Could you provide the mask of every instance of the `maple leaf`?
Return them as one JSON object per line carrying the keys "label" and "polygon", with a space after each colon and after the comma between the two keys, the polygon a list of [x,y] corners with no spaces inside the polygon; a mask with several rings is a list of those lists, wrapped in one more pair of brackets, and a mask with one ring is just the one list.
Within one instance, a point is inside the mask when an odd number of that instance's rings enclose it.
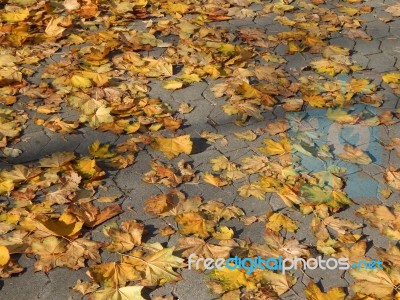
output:
{"label": "maple leaf", "polygon": [[52,117],[45,121],[46,120],[38,119],[34,119],[34,123],[37,125],[41,125],[54,132],[66,133],[70,134],[75,132],[75,129],[79,127],[79,122],[75,121],[71,122],[67,122],[63,121],[60,117],[54,116],[52,116]]}
{"label": "maple leaf", "polygon": [[206,219],[204,215],[200,213],[194,212],[189,212],[175,216],[175,220],[179,225],[179,232],[185,235],[193,234],[203,238],[208,237],[210,233],[214,232],[215,221]]}
{"label": "maple leaf", "polygon": [[60,23],[65,22],[65,18],[63,17],[59,17],[57,18],[51,18],[46,27],[45,32],[49,37],[57,37],[61,36],[63,32],[66,28],[60,26],[59,27]]}
{"label": "maple leaf", "polygon": [[132,264],[124,262],[113,262],[109,263],[98,264],[91,266],[89,270],[90,274],[94,281],[104,284],[104,286],[116,288],[125,286],[127,282],[136,280],[140,278],[140,274],[139,273]]}
{"label": "maple leaf", "polygon": [[140,245],[142,236],[144,229],[144,225],[137,222],[133,220],[124,220],[118,229],[116,222],[103,228],[103,233],[112,239],[112,243],[105,248],[109,251],[114,252],[119,252],[124,253],[133,249],[136,245]]}
{"label": "maple leaf", "polygon": [[373,161],[372,160],[368,154],[361,150],[348,144],[343,147],[344,153],[342,153],[338,154],[338,158],[339,157],[343,160],[358,164],[366,165],[371,163]]}
{"label": "maple leaf", "polygon": [[234,231],[230,228],[226,226],[219,226],[219,227],[218,231],[214,232],[212,235],[215,239],[220,240],[230,240],[232,239],[234,235]]}
{"label": "maple leaf", "polygon": [[210,142],[216,142],[216,140],[220,139],[224,139],[224,135],[223,134],[219,134],[206,131],[202,131],[200,135],[203,138]]}
{"label": "maple leaf", "polygon": [[200,257],[223,258],[229,257],[229,254],[232,247],[220,245],[210,244],[212,243],[207,242],[202,239],[194,237],[183,237],[178,240],[176,251],[181,252],[183,257],[187,257],[191,254],[194,253]]}
{"label": "maple leaf", "polygon": [[266,132],[271,135],[276,135],[285,132],[289,129],[288,126],[288,122],[285,120],[278,120],[274,122],[272,122],[267,124],[265,131]]}
{"label": "maple leaf", "polygon": [[391,265],[395,266],[396,268],[400,268],[400,251],[399,247],[390,243],[388,249],[377,248],[376,251],[380,259],[384,261],[389,263]]}
{"label": "maple leaf", "polygon": [[110,158],[115,156],[117,154],[109,152],[109,150],[110,144],[106,144],[102,145],[101,146],[100,141],[97,140],[91,144],[88,148],[89,153],[91,154],[93,158]]}
{"label": "maple leaf", "polygon": [[357,210],[356,214],[361,217],[365,218],[370,222],[372,226],[378,228],[380,232],[384,234],[390,238],[396,240],[400,240],[400,207],[398,204],[394,204],[393,213],[390,208],[382,205],[365,205]]}
{"label": "maple leaf", "polygon": [[284,228],[290,232],[295,232],[298,228],[298,227],[294,221],[285,215],[278,213],[273,213],[269,215],[268,220],[268,222],[265,227],[274,231],[279,231],[283,228]]}
{"label": "maple leaf", "polygon": [[2,178],[11,180],[15,183],[19,183],[27,181],[35,177],[41,173],[41,169],[39,168],[29,168],[23,165],[14,165],[12,170],[11,171],[3,170],[0,172],[0,175]]}
{"label": "maple leaf", "polygon": [[76,168],[82,175],[84,178],[88,178],[92,179],[101,178],[104,174],[105,176],[105,172],[100,169],[97,165],[95,159],[91,159],[87,157],[84,157],[77,161]]}
{"label": "maple leaf", "polygon": [[33,253],[39,256],[39,260],[35,264],[35,270],[39,271],[40,270],[46,272],[58,266],[63,265],[62,259],[66,250],[67,243],[65,240],[58,238],[54,236],[50,236],[43,239],[32,242],[31,248]]}
{"label": "maple leaf", "polygon": [[255,276],[260,276],[261,278],[261,283],[269,285],[273,291],[275,291],[278,296],[280,296],[287,292],[296,282],[296,278],[293,277],[287,274],[278,274],[271,271],[267,270],[261,272],[257,270]]}
{"label": "maple leaf", "polygon": [[182,267],[183,259],[173,255],[174,248],[163,248],[158,244],[162,248],[149,255],[140,258],[132,256],[124,257],[123,260],[132,263],[142,274],[142,285],[147,286],[163,285],[168,282],[181,280],[181,276],[176,272],[172,269]]}
{"label": "maple leaf", "polygon": [[200,208],[203,211],[205,211],[212,214],[215,219],[219,220],[223,219],[228,220],[235,218],[239,218],[245,215],[245,214],[242,209],[239,208],[235,206],[227,206],[222,203],[217,201],[209,200],[201,205]]}
{"label": "maple leaf", "polygon": [[261,151],[266,153],[270,155],[281,155],[287,153],[289,153],[291,148],[289,142],[287,138],[284,138],[277,142],[271,139],[265,139],[264,142],[265,146],[260,148]]}
{"label": "maple leaf", "polygon": [[94,300],[134,300],[132,299],[139,300],[144,300],[146,299],[142,297],[141,292],[143,288],[142,286],[125,286],[127,287],[113,288],[111,287],[96,291],[97,292],[93,293],[89,299]]}
{"label": "maple leaf", "polygon": [[353,124],[357,122],[358,118],[357,116],[354,116],[347,113],[347,112],[340,108],[333,109],[329,108],[327,111],[327,118],[341,124]]}
{"label": "maple leaf", "polygon": [[210,162],[212,165],[212,170],[217,172],[220,171],[227,169],[231,163],[227,157],[223,156],[219,156],[210,160]]}
{"label": "maple leaf", "polygon": [[12,180],[8,179],[5,180],[1,179],[0,180],[0,194],[5,194],[11,192],[14,188],[14,184]]}
{"label": "maple leaf", "polygon": [[264,244],[260,245],[254,243],[250,249],[250,253],[249,254],[253,256],[262,255],[266,257],[277,257],[281,255],[284,258],[305,257],[309,257],[310,253],[306,246],[299,243],[299,241],[293,238],[293,239],[284,240],[284,239],[279,232],[275,232],[271,230],[266,229],[264,233]]}
{"label": "maple leaf", "polygon": [[60,259],[62,265],[70,268],[76,270],[85,267],[85,260],[90,260],[97,263],[101,262],[101,257],[99,253],[99,249],[102,245],[100,243],[84,238],[79,238],[73,241],[72,241],[67,245],[65,253]]}
{"label": "maple leaf", "polygon": [[81,280],[77,280],[77,281],[73,289],[74,290],[82,294],[83,295],[90,294],[97,290],[97,289],[101,286],[94,282],[82,282]]}
{"label": "maple leaf", "polygon": [[257,136],[253,131],[249,130],[248,131],[242,132],[234,132],[233,134],[238,138],[248,141],[254,141],[257,137]]}
{"label": "maple leaf", "polygon": [[372,40],[372,37],[363,31],[363,30],[355,28],[349,28],[345,33],[349,38],[353,39],[357,39],[359,38],[365,40]]}
{"label": "maple leaf", "polygon": [[157,161],[153,161],[152,163],[151,161],[151,168],[153,169],[145,174],[143,180],[148,183],[160,183],[165,185],[166,186],[171,187],[175,187],[180,184],[181,184],[183,180],[182,176],[178,175],[176,170],[171,166],[164,165],[163,163]]}
{"label": "maple leaf", "polygon": [[229,182],[225,180],[218,176],[214,175],[210,173],[206,173],[204,174],[203,175],[203,180],[208,183],[214,186],[219,187],[225,186],[229,184]]}
{"label": "maple leaf", "polygon": [[58,220],[52,219],[47,219],[41,220],[39,219],[37,223],[37,228],[46,232],[52,235],[61,236],[74,236],[79,233],[83,226],[83,222],[77,222],[75,218],[71,215],[67,214],[62,214]]}
{"label": "maple leaf", "polygon": [[326,293],[323,293],[315,283],[311,281],[308,285],[304,292],[305,292],[306,296],[307,296],[307,300],[344,300],[346,295],[342,288],[333,288],[329,289]]}
{"label": "maple leaf", "polygon": [[167,80],[169,81],[165,81],[163,85],[163,88],[169,90],[175,90],[179,89],[183,87],[183,83],[182,81],[174,80]]}
{"label": "maple leaf", "polygon": [[173,138],[166,138],[160,137],[154,138],[153,142],[151,145],[152,148],[156,150],[162,151],[167,158],[171,159],[177,156],[181,153],[191,154],[193,142],[190,139],[190,135],[183,135]]}
{"label": "maple leaf", "polygon": [[24,20],[28,18],[30,13],[28,8],[23,8],[15,7],[15,10],[8,12],[2,12],[1,16],[4,21],[12,23],[19,22]]}
{"label": "maple leaf", "polygon": [[77,157],[71,152],[56,152],[58,153],[53,153],[50,157],[46,158],[39,159],[39,163],[41,167],[54,168],[60,168],[66,165],[71,161],[75,159]]}
{"label": "maple leaf", "polygon": [[392,16],[396,17],[400,17],[400,4],[394,4],[396,5],[389,6],[385,11],[391,14],[392,14]]}
{"label": "maple leaf", "polygon": [[[214,269],[210,272],[208,276],[213,280],[217,282],[221,287],[221,292],[230,291],[238,289],[242,287],[249,289],[255,289],[255,284],[251,280],[249,276],[243,271],[236,268],[232,270],[226,268],[221,269]],[[214,293],[218,291],[214,289]]]}
{"label": "maple leaf", "polygon": [[189,106],[191,105],[185,102],[182,102],[179,106],[179,107],[178,111],[182,114],[187,114],[191,112],[194,108],[195,107]]}
{"label": "maple leaf", "polygon": [[400,190],[400,170],[396,170],[396,168],[389,166],[388,170],[387,168],[384,174],[384,178],[389,185],[394,188],[398,190]]}
{"label": "maple leaf", "polygon": [[347,247],[343,246],[339,247],[338,251],[336,252],[331,255],[338,258],[345,257],[349,259],[349,263],[359,262],[361,260],[368,260],[370,259],[366,256],[367,244],[365,240],[360,240],[358,242]]}
{"label": "maple leaf", "polygon": [[72,214],[87,226],[94,227],[119,214],[123,212],[119,204],[117,204],[106,207],[101,210],[90,202],[85,202],[87,203],[82,203],[78,204],[76,203],[69,205],[67,209],[63,212],[67,213]]}
{"label": "maple leaf", "polygon": [[79,88],[88,88],[92,86],[92,83],[90,79],[86,77],[76,74],[72,76],[70,80],[72,85],[73,86]]}
{"label": "maple leaf", "polygon": [[383,81],[389,84],[391,83],[400,84],[400,73],[388,73],[384,75],[382,75],[382,77]]}
{"label": "maple leaf", "polygon": [[172,209],[176,204],[176,202],[172,194],[158,194],[147,199],[145,203],[144,210],[149,213],[158,215],[162,215],[166,213]]}
{"label": "maple leaf", "polygon": [[399,294],[396,290],[396,286],[400,283],[399,278],[399,270],[395,268],[387,271],[377,268],[373,270],[363,267],[358,269],[351,269],[350,274],[356,279],[355,283],[351,285],[351,290],[355,292],[360,294],[373,296],[379,299],[387,300],[397,298]]}

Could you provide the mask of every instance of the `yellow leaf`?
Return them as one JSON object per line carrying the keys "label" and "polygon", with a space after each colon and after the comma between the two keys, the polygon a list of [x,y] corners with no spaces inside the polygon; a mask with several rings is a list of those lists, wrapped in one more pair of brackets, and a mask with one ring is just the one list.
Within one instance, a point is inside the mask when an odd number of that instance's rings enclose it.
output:
{"label": "yellow leaf", "polygon": [[268,222],[265,227],[274,231],[279,231],[283,228],[284,228],[290,232],[295,232],[298,228],[298,227],[294,221],[287,216],[280,213],[274,213],[268,217]]}
{"label": "yellow leaf", "polygon": [[245,274],[245,271],[242,271],[237,268],[231,270],[226,267],[222,269],[215,269],[208,275],[213,279],[220,283],[224,291],[229,291],[238,289],[242,287],[249,289],[254,289],[255,285],[249,278],[249,276]]}
{"label": "yellow leaf", "polygon": [[382,76],[383,81],[390,84],[391,83],[400,84],[400,72],[398,73],[388,73]]}
{"label": "yellow leaf", "polygon": [[271,139],[265,139],[264,141],[265,147],[261,147],[260,150],[270,155],[279,155],[287,153],[289,153],[291,148],[289,142],[287,138],[284,138],[277,142]]}
{"label": "yellow leaf", "polygon": [[354,124],[358,119],[358,117],[350,115],[347,112],[340,108],[335,109],[329,108],[327,111],[326,116],[327,114],[327,118],[338,123],[343,124]]}
{"label": "yellow leaf", "polygon": [[340,7],[340,12],[342,12],[350,16],[352,16],[356,15],[359,11],[359,9],[358,8],[350,7],[342,7],[341,9]]}
{"label": "yellow leaf", "polygon": [[253,131],[249,130],[248,131],[240,132],[234,132],[233,134],[238,138],[249,141],[254,141],[257,137],[257,136]]}
{"label": "yellow leaf", "polygon": [[183,14],[187,12],[190,8],[190,6],[186,4],[182,3],[175,3],[171,1],[168,1],[167,6],[167,10],[172,13],[176,13]]}
{"label": "yellow leaf", "polygon": [[185,135],[172,138],[167,138],[159,137],[155,138],[151,146],[154,150],[162,151],[167,158],[171,159],[177,156],[181,153],[190,154],[192,150],[192,142],[190,139],[190,135]]}
{"label": "yellow leaf", "polygon": [[2,245],[0,245],[0,266],[4,266],[5,265],[9,262],[10,258],[10,256],[8,248]]}
{"label": "yellow leaf", "polygon": [[175,221],[179,224],[179,233],[186,235],[193,234],[201,238],[208,237],[210,233],[214,232],[215,221],[206,219],[199,213],[195,212],[190,212],[179,215],[175,217]]}
{"label": "yellow leaf", "polygon": [[232,229],[226,226],[220,226],[219,231],[213,233],[213,237],[219,240],[229,240],[233,238],[234,233]]}
{"label": "yellow leaf", "polygon": [[2,15],[1,15],[4,21],[12,23],[19,22],[25,20],[29,15],[29,10],[28,8],[22,9],[23,8],[19,8],[15,10],[10,12],[3,12]]}
{"label": "yellow leaf", "polygon": [[384,174],[384,178],[389,185],[397,190],[400,190],[400,170],[396,170],[395,168],[390,166],[385,172]]}
{"label": "yellow leaf", "polygon": [[0,194],[5,194],[11,192],[14,188],[14,184],[12,180],[8,179],[4,180],[0,180]]}
{"label": "yellow leaf", "polygon": [[288,18],[284,16],[278,16],[274,18],[274,21],[277,21],[283,25],[290,26],[292,26],[296,24],[296,22],[291,20]]}
{"label": "yellow leaf", "polygon": [[92,295],[93,300],[144,300],[146,299],[141,296],[141,290],[144,288],[141,286],[124,286],[126,287],[114,288],[110,287],[94,292]]}
{"label": "yellow leaf", "polygon": [[141,126],[140,122],[134,122],[133,124],[129,124],[124,128],[125,132],[129,134],[137,132],[140,128]]}
{"label": "yellow leaf", "polygon": [[360,293],[377,297],[377,299],[394,299],[390,296],[392,296],[394,289],[396,285],[385,271],[378,268],[373,270],[371,269],[362,268],[358,269],[351,269],[350,273],[357,281],[350,287],[354,292],[358,292]]}
{"label": "yellow leaf", "polygon": [[304,291],[307,297],[307,300],[344,300],[346,295],[343,290],[342,288],[331,288],[327,293],[323,293],[315,283],[311,281],[308,285],[306,289]]}
{"label": "yellow leaf", "polygon": [[88,88],[92,86],[92,84],[91,80],[85,77],[78,75],[73,75],[70,80],[71,80],[71,84],[75,87],[82,88]]}
{"label": "yellow leaf", "polygon": [[300,44],[296,42],[291,41],[289,42],[288,43],[288,52],[291,53],[302,52],[305,48],[305,47],[300,45]]}
{"label": "yellow leaf", "polygon": [[278,296],[282,295],[288,291],[296,282],[296,278],[293,277],[287,274],[276,273],[268,270],[264,271],[261,273],[260,271],[263,280],[268,282],[271,286],[274,291],[278,294]]}
{"label": "yellow leaf", "polygon": [[[115,288],[119,286],[125,286],[127,282],[139,279],[139,274],[134,265],[129,263],[121,262],[112,262],[110,263],[105,263],[101,264],[93,265],[89,268],[90,276],[98,283],[103,283],[106,288],[109,287]],[[98,298],[101,299],[110,299],[108,298]]]}
{"label": "yellow leaf", "polygon": [[53,153],[50,157],[46,158],[42,158],[39,162],[41,167],[50,168],[59,168],[66,165],[67,164],[71,161],[75,159],[75,156],[73,152],[56,152],[58,153]]}
{"label": "yellow leaf", "polygon": [[209,173],[205,173],[203,176],[203,180],[208,183],[217,187],[220,187],[225,186],[229,183],[227,181],[219,177]]}
{"label": "yellow leaf", "polygon": [[159,244],[155,244],[156,248],[161,247],[161,250],[157,251],[150,255],[141,258],[137,258],[133,256],[124,257],[122,261],[131,263],[134,265],[144,273],[143,276],[142,284],[146,286],[153,286],[162,285],[168,282],[181,280],[181,276],[172,269],[175,268],[182,268],[183,259],[174,255],[173,254],[174,248],[164,248]]}
{"label": "yellow leaf", "polygon": [[221,171],[226,169],[233,163],[229,162],[229,161],[227,157],[223,156],[219,156],[210,160],[210,162],[212,165],[212,170],[215,171]]}
{"label": "yellow leaf", "polygon": [[91,178],[95,176],[95,175],[100,176],[104,175],[104,171],[103,173],[100,168],[96,165],[96,161],[87,157],[85,157],[77,161],[76,169],[82,173],[82,174],[88,178]]}
{"label": "yellow leaf", "polygon": [[174,90],[179,89],[183,87],[183,83],[182,81],[174,80],[166,80],[168,81],[164,81],[163,88],[167,89],[168,90]]}
{"label": "yellow leaf", "polygon": [[333,45],[329,45],[324,48],[322,52],[323,57],[328,58],[334,57],[338,55],[347,56],[349,55],[350,50],[347,48],[346,48],[339,46]]}
{"label": "yellow leaf", "polygon": [[115,156],[117,154],[109,152],[109,150],[110,144],[108,144],[100,145],[100,141],[97,140],[91,144],[88,148],[89,153],[95,158],[110,158]]}
{"label": "yellow leaf", "polygon": [[380,189],[379,192],[382,196],[384,199],[388,199],[392,193],[393,192],[389,189]]}
{"label": "yellow leaf", "polygon": [[56,37],[61,36],[63,32],[66,28],[59,26],[59,24],[63,21],[63,17],[59,17],[57,18],[51,18],[49,22],[46,27],[45,32],[48,36],[52,37]]}
{"label": "yellow leaf", "polygon": [[183,74],[178,78],[180,79],[184,82],[189,83],[197,82],[201,81],[201,79],[199,75],[197,74]]}
{"label": "yellow leaf", "polygon": [[194,108],[195,107],[189,106],[191,105],[185,102],[182,102],[179,107],[178,111],[182,114],[187,114],[191,112]]}
{"label": "yellow leaf", "polygon": [[83,222],[72,222],[69,220],[63,220],[60,216],[60,219],[56,220],[55,219],[39,220],[37,226],[39,229],[56,236],[72,236],[78,233],[81,229],[83,225]]}

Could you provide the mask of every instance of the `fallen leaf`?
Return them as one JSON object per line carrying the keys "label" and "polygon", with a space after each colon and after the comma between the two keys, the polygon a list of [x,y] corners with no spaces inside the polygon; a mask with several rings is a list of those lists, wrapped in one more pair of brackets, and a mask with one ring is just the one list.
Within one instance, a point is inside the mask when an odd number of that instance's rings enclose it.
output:
{"label": "fallen leaf", "polygon": [[344,300],[346,295],[342,288],[332,288],[330,289],[325,293],[324,294],[314,282],[310,281],[310,282],[304,292],[305,292],[307,299],[308,300]]}
{"label": "fallen leaf", "polygon": [[338,154],[338,158],[339,157],[343,160],[353,163],[365,165],[369,164],[373,161],[372,160],[369,155],[360,149],[359,149],[348,144],[343,147],[344,153],[342,153]]}
{"label": "fallen leaf", "polygon": [[192,151],[192,147],[193,143],[190,139],[190,135],[185,135],[172,138],[165,138],[161,137],[155,138],[151,146],[153,149],[157,150],[162,151],[167,158],[171,159],[177,156],[181,153],[190,154]]}

